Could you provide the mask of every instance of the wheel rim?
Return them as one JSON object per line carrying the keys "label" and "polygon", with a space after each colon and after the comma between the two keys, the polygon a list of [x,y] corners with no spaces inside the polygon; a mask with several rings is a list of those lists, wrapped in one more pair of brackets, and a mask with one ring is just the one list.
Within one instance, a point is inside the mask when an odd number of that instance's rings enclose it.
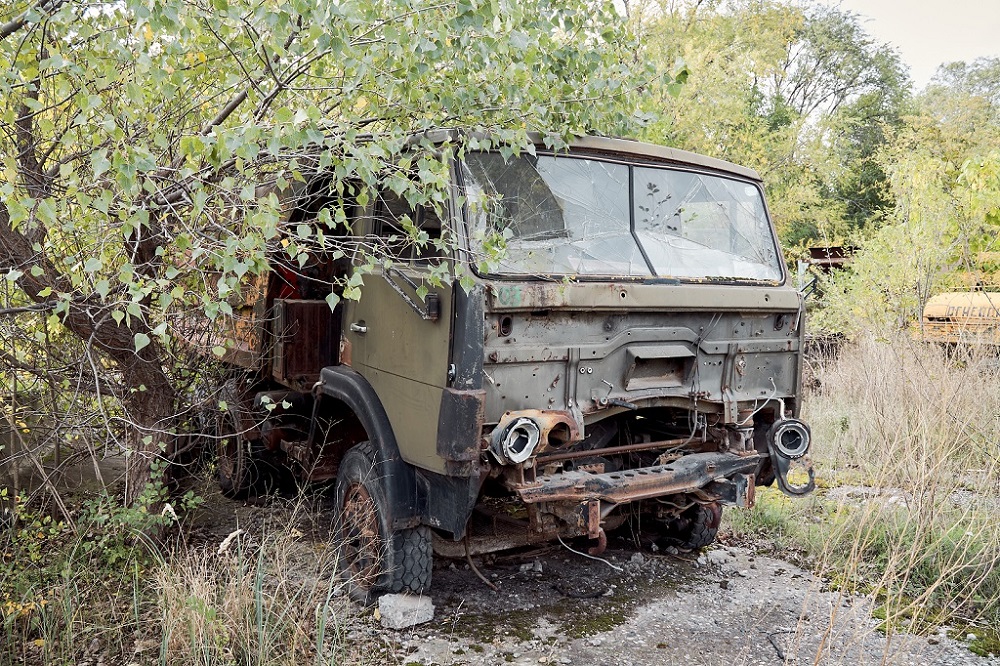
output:
{"label": "wheel rim", "polygon": [[354,583],[363,589],[370,589],[374,584],[381,568],[382,552],[382,540],[379,533],[377,512],[374,501],[366,488],[360,482],[349,486],[346,491],[343,504],[341,535],[343,552],[348,571]]}

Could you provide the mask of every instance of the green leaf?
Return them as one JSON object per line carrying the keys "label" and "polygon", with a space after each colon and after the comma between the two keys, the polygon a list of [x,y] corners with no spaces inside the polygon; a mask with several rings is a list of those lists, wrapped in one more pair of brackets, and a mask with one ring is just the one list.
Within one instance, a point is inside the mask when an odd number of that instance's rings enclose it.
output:
{"label": "green leaf", "polygon": [[150,344],[151,340],[145,333],[139,332],[134,335],[134,341],[135,349],[136,353],[137,353]]}
{"label": "green leaf", "polygon": [[91,154],[91,164],[93,172],[93,178],[97,179],[111,168],[111,164],[106,155],[106,150],[101,149]]}
{"label": "green leaf", "polygon": [[43,224],[50,225],[54,225],[57,221],[56,211],[54,201],[53,199],[43,199],[38,202],[37,213],[37,217]]}
{"label": "green leaf", "polygon": [[335,293],[331,292],[325,299],[331,311],[334,311],[340,301],[340,296]]}

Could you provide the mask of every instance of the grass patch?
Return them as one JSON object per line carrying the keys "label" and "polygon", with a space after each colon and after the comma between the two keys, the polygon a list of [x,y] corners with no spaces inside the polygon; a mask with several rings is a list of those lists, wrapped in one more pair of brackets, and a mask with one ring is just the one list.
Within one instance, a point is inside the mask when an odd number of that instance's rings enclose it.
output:
{"label": "grass patch", "polygon": [[0,644],[0,666],[91,662],[156,664],[167,666],[252,664],[260,666],[306,664],[378,663],[379,655],[359,653],[346,639],[346,627],[354,613],[336,585],[336,548],[318,546],[302,539],[303,507],[299,503],[271,510],[274,520],[253,536],[239,530],[220,543],[188,545],[181,532],[156,543],[144,535],[161,532],[173,519],[150,515],[143,507],[123,509],[105,495],[87,506],[75,519],[75,530],[51,517],[34,515],[21,504],[17,529],[0,532]]}
{"label": "grass patch", "polygon": [[821,365],[816,372],[819,388],[808,398],[806,419],[813,425],[815,462],[821,482],[813,497],[792,501],[771,488],[759,490],[757,506],[747,512],[727,512],[727,523],[735,536],[766,537],[776,552],[786,557],[789,551],[800,553],[807,564],[832,581],[832,586],[874,597],[888,633],[904,628],[920,632],[943,624],[976,634],[973,651],[996,654],[1000,629],[1000,380],[995,359],[978,355],[976,350],[963,354],[960,365],[949,352],[902,338],[890,341],[866,339],[845,348],[840,358]]}

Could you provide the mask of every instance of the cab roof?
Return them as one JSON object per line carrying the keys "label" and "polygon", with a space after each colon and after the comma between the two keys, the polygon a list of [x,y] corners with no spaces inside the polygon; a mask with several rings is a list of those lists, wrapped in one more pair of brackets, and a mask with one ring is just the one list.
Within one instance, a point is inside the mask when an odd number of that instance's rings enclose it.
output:
{"label": "cab roof", "polygon": [[711,157],[683,150],[632,140],[591,136],[574,139],[570,144],[570,152],[578,150],[645,159],[695,166],[732,174],[757,181],[761,181],[759,174],[753,169]]}
{"label": "cab roof", "polygon": [[[595,153],[611,157],[625,158],[630,160],[653,161],[692,166],[730,174],[743,178],[761,182],[761,177],[754,169],[711,157],[687,151],[629,139],[613,138],[597,136],[584,136],[573,139],[569,144],[569,152]],[[435,143],[454,141],[463,136],[469,137],[488,138],[487,134],[451,129],[435,130],[414,137],[428,138]],[[538,147],[545,146],[544,135],[532,133],[528,136]]]}

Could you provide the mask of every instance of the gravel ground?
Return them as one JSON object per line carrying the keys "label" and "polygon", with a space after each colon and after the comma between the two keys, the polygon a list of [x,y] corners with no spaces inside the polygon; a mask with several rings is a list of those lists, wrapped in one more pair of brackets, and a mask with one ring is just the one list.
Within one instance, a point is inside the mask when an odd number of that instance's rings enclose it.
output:
{"label": "gravel ground", "polygon": [[718,547],[697,557],[660,555],[617,550],[607,552],[608,561],[623,571],[560,550],[525,561],[502,560],[482,566],[483,573],[498,584],[499,592],[490,591],[463,563],[438,567],[433,598],[438,609],[434,622],[407,631],[390,632],[399,643],[398,658],[404,664],[575,664],[583,666],[675,664],[714,666],[797,664],[871,664],[1000,665],[1000,658],[979,657],[941,630],[931,637],[897,634],[888,639],[878,628],[868,599],[824,591],[821,580],[794,565],[738,547]]}

